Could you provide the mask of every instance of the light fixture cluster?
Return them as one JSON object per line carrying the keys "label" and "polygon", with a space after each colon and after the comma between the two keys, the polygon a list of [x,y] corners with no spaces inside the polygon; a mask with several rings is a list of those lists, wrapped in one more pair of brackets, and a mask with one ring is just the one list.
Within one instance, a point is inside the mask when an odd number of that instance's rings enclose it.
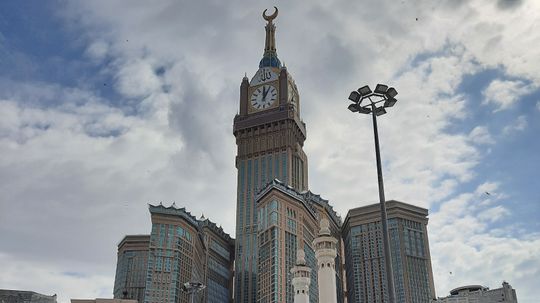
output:
{"label": "light fixture cluster", "polygon": [[[398,94],[395,88],[382,84],[378,84],[373,92],[368,85],[362,87],[355,91],[351,92],[348,99],[353,102],[353,103],[348,106],[348,109],[352,112],[357,112],[365,114],[369,114],[373,112],[377,116],[379,116],[386,113],[385,108],[394,106],[397,101],[394,97]],[[368,99],[370,102],[362,106],[362,100]],[[375,96],[381,98],[374,101],[370,98]],[[382,102],[384,102],[383,106],[376,107],[375,105]]]}
{"label": "light fixture cluster", "polygon": [[207,287],[203,284],[199,282],[186,282],[181,286],[182,291],[186,292],[189,294],[195,293],[200,291],[206,288]]}

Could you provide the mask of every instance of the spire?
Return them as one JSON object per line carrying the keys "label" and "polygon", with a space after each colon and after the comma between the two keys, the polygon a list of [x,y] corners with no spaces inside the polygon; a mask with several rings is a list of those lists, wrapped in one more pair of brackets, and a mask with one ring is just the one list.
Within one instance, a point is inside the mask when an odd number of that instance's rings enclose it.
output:
{"label": "spire", "polygon": [[337,246],[338,240],[331,235],[329,220],[325,218],[320,220],[320,229],[318,235],[318,237],[313,240],[313,245],[315,248],[315,254],[318,264],[318,275],[319,297],[319,302],[332,303],[337,303],[336,276],[335,265],[335,261],[337,254]]}
{"label": "spire", "polygon": [[330,228],[329,220],[325,218],[322,218],[320,222],[320,227],[319,236],[329,236],[331,235]]}
{"label": "spire", "polygon": [[300,265],[304,266],[306,265],[305,256],[305,252],[300,248],[297,249],[297,254],[296,265]]}
{"label": "spire", "polygon": [[298,246],[297,251],[297,255],[296,264],[290,271],[293,276],[292,281],[293,288],[294,292],[294,303],[309,303],[309,289],[311,281],[311,268],[306,265],[304,249]]}
{"label": "spire", "polygon": [[259,68],[264,67],[281,67],[281,63],[278,58],[277,55],[275,39],[275,31],[276,27],[273,21],[278,15],[278,9],[274,6],[275,11],[271,16],[266,15],[267,8],[264,10],[262,15],[264,19],[268,22],[265,27],[266,32],[264,53],[259,65]]}

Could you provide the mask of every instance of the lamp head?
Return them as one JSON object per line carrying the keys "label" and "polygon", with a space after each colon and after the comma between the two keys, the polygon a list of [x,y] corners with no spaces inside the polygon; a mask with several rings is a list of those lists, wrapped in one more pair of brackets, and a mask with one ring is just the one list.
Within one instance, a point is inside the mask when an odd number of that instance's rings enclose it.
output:
{"label": "lamp head", "polygon": [[390,107],[394,106],[397,101],[396,99],[392,97],[388,97],[384,104],[384,107]]}
{"label": "lamp head", "polygon": [[182,290],[185,292],[189,292],[191,289],[190,283],[188,281],[186,284],[185,282],[182,286]]}
{"label": "lamp head", "polygon": [[359,102],[361,97],[360,93],[359,93],[356,91],[352,91],[349,96],[349,100],[353,102],[357,103]]}
{"label": "lamp head", "polygon": [[376,116],[380,116],[386,113],[386,111],[384,107],[378,107],[380,108],[376,108],[374,112],[374,113]]}
{"label": "lamp head", "polygon": [[366,107],[363,107],[358,104],[354,103],[355,104],[350,104],[348,107],[349,110],[354,113],[359,112],[357,113],[367,114],[371,113],[371,109]]}
{"label": "lamp head", "polygon": [[351,103],[348,107],[349,110],[354,113],[354,112],[358,112],[360,107],[358,104],[354,103],[352,105]]}
{"label": "lamp head", "polygon": [[395,88],[391,87],[385,92],[387,93],[385,93],[387,97],[391,98],[395,98],[395,97],[398,93]]}
{"label": "lamp head", "polygon": [[358,91],[362,97],[367,95],[371,93],[372,93],[372,92],[368,85],[366,85],[358,89]]}
{"label": "lamp head", "polygon": [[383,84],[377,84],[377,85],[374,92],[380,94],[385,94],[387,92],[388,88],[388,86]]}
{"label": "lamp head", "polygon": [[366,114],[367,114],[371,113],[371,109],[367,107],[360,107],[359,105],[359,113]]}

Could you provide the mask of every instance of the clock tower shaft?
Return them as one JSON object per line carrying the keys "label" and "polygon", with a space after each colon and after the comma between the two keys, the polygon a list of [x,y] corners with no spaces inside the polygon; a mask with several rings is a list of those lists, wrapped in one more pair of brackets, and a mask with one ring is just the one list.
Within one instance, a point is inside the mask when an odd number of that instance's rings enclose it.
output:
{"label": "clock tower shaft", "polygon": [[[233,130],[237,146],[236,167],[238,171],[236,224],[235,273],[235,303],[252,303],[257,301],[257,216],[255,200],[256,193],[275,178],[301,192],[308,190],[308,179],[307,158],[303,150],[303,145],[306,138],[305,123],[300,119],[299,108],[299,96],[294,80],[278,59],[275,44],[275,25],[272,21],[277,15],[277,11],[271,16],[263,15],[267,21],[265,51],[257,72],[251,81],[245,76],[240,86],[240,112],[235,116]],[[269,86],[278,93],[274,101],[268,93],[269,89],[256,89]]]}

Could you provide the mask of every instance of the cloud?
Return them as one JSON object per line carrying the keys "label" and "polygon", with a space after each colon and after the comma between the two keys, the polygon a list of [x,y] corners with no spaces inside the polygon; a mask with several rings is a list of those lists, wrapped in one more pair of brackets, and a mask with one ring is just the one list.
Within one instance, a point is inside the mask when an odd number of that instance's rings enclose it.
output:
{"label": "cloud", "polygon": [[[177,201],[183,205],[198,200],[198,210],[192,203],[190,209],[196,214],[203,211],[218,218],[209,205],[221,200],[222,190],[235,187],[229,173],[207,168],[206,177],[211,171],[217,185],[194,177],[208,164],[207,159],[194,156],[187,161],[180,159],[185,143],[169,126],[169,122],[160,118],[161,110],[148,110],[144,115],[134,116],[103,103],[90,92],[73,93],[72,89],[36,83],[24,83],[19,88],[33,87],[31,96],[42,100],[54,95],[58,98],[56,105],[44,108],[27,100],[28,93],[12,94],[9,100],[0,100],[0,114],[5,118],[0,123],[0,151],[3,155],[0,161],[2,202],[0,216],[0,230],[5,236],[2,240],[2,252],[9,259],[17,259],[20,264],[35,262],[45,274],[44,264],[61,269],[61,273],[75,270],[74,262],[79,262],[89,269],[84,273],[89,276],[98,273],[111,279],[114,272],[115,248],[119,239],[126,233],[147,233],[150,224],[146,204],[158,201]],[[234,223],[234,210],[226,205],[218,211],[229,216],[219,223],[230,226]],[[102,243],[88,251],[88,243]],[[33,254],[35,245],[41,247],[39,254]],[[11,81],[11,86],[15,88],[19,85]],[[160,102],[150,103],[161,106]],[[69,279],[69,275],[60,280]]]}
{"label": "cloud", "polygon": [[498,0],[497,5],[500,9],[513,9],[523,4],[524,1],[522,0]]}
{"label": "cloud", "polygon": [[486,126],[476,126],[469,134],[469,139],[472,143],[477,144],[494,144],[495,142]]}
{"label": "cloud", "polygon": [[527,127],[527,121],[526,117],[522,115],[522,116],[517,117],[511,124],[504,127],[503,130],[503,134],[508,135],[515,132],[522,131]]}
{"label": "cloud", "polygon": [[497,108],[493,111],[498,111],[510,108],[511,106],[523,96],[533,91],[532,86],[526,84],[522,81],[505,81],[497,79],[492,81],[489,85],[483,92],[484,99],[483,104],[494,104]]}
{"label": "cloud", "polygon": [[103,60],[106,56],[109,50],[109,47],[107,43],[103,41],[96,41],[91,44],[90,44],[86,50],[86,54],[91,58],[95,60]]}
{"label": "cloud", "polygon": [[[109,93],[82,84],[86,78],[73,84],[16,80],[6,76],[0,80],[0,191],[1,195],[0,232],[4,235],[0,268],[9,268],[10,287],[35,289],[48,294],[52,288],[65,293],[60,302],[72,297],[110,296],[116,258],[116,244],[124,234],[148,233],[150,224],[146,203],[162,201],[184,206],[197,215],[203,213],[234,234],[236,193],[235,140],[232,134],[232,119],[238,110],[239,86],[245,71],[250,77],[256,70],[262,53],[264,28],[260,4],[162,1],[150,6],[145,2],[91,1],[59,8],[60,22],[80,36],[81,58],[89,58],[97,73],[110,75]],[[485,103],[500,111],[508,109],[540,82],[538,61],[540,36],[533,30],[540,8],[536,1],[526,1],[505,10],[506,2],[480,1],[442,1],[425,3],[374,1],[369,5],[343,1],[281,4],[277,25],[278,52],[300,89],[302,115],[309,132],[304,148],[309,158],[310,189],[329,199],[343,216],[347,209],[378,201],[372,126],[368,116],[353,115],[346,110],[348,93],[359,86],[386,83],[398,89],[398,103],[378,120],[387,198],[400,200],[433,209],[429,226],[436,287],[440,295],[467,282],[499,286],[499,279],[508,279],[525,298],[536,298],[538,236],[529,230],[514,238],[508,223],[514,214],[498,180],[484,182],[471,192],[463,190],[478,182],[481,144],[497,145],[487,126],[474,120],[470,96],[458,89],[466,76],[475,76],[486,70],[500,67],[504,74],[484,90]],[[524,128],[528,118],[521,115],[507,133]],[[40,279],[28,282],[10,278],[20,272]],[[60,289],[47,284],[47,272]],[[81,272],[81,278],[67,273]],[[84,291],[78,283],[90,285]],[[43,247],[37,255],[33,247]],[[457,275],[445,276],[451,270]]]}
{"label": "cloud", "polygon": [[479,214],[478,218],[481,220],[487,221],[491,223],[497,221],[505,216],[510,214],[510,212],[505,208],[501,206],[498,206],[487,209],[480,214]]}
{"label": "cloud", "polygon": [[128,98],[137,98],[144,99],[155,93],[159,93],[161,89],[161,82],[155,72],[155,70],[152,66],[152,62],[148,60],[135,59],[135,60],[124,63],[119,66],[116,77],[116,84],[115,88],[124,96]]}
{"label": "cloud", "polygon": [[438,296],[446,296],[449,290],[461,285],[475,284],[488,285],[492,288],[498,287],[505,278],[512,277],[510,283],[516,288],[520,301],[533,302],[533,297],[525,290],[539,274],[540,261],[535,257],[540,251],[540,235],[522,237],[515,234],[512,229],[498,230],[488,228],[493,222],[502,220],[511,215],[510,211],[500,204],[504,199],[495,198],[494,202],[500,205],[478,203],[485,191],[494,192],[498,187],[497,183],[487,182],[478,186],[473,193],[464,193],[455,198],[441,204],[439,210],[430,214],[430,225],[429,223],[431,253]]}
{"label": "cloud", "polygon": [[[62,268],[57,265],[52,265],[45,262],[37,262],[26,260],[22,260],[0,253],[0,266],[2,266],[2,275],[0,275],[0,283],[4,289],[13,289],[30,290],[47,295],[52,295],[56,294],[58,302],[69,302],[70,299],[81,298],[110,297],[114,281],[114,278],[109,275],[101,274],[93,274],[92,268],[85,268],[83,264],[71,264]],[[74,266],[86,273],[74,272],[69,272]]]}

